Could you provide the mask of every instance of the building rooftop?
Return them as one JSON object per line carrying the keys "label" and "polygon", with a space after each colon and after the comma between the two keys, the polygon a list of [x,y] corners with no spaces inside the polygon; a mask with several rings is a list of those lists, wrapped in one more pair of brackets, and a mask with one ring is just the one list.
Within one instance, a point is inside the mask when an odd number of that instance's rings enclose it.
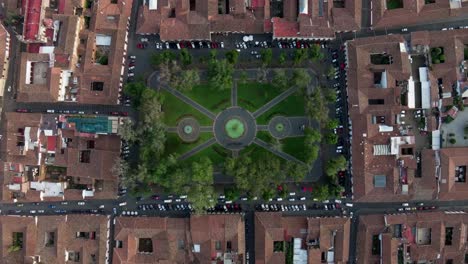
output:
{"label": "building rooftop", "polygon": [[398,256],[402,256],[406,262],[417,262],[422,261],[438,263],[463,263],[465,259],[466,235],[468,220],[466,213],[462,214],[457,214],[441,212],[422,212],[406,214],[386,215],[372,215],[360,216],[359,222],[358,235],[363,241],[358,244],[357,253],[357,258],[366,263],[373,263],[381,261],[384,263],[398,263]]}
{"label": "building rooftop", "polygon": [[154,217],[150,218],[116,217],[115,234],[114,262],[130,264],[137,263],[183,264],[188,263],[211,263],[212,260],[221,259],[230,263],[243,263],[244,237],[244,224],[240,215],[202,215],[189,218],[160,218]]}
{"label": "building rooftop", "polygon": [[464,15],[468,10],[468,2],[463,0],[433,0],[429,1],[423,0],[402,0],[402,6],[392,9],[389,8],[388,0],[379,0],[377,1],[373,1],[373,28],[386,28],[426,23],[432,21],[445,19]]}
{"label": "building rooftop", "polygon": [[413,152],[415,141],[412,131],[408,129],[402,119],[404,111],[409,109],[407,103],[408,99],[407,85],[411,75],[411,71],[405,41],[402,36],[391,35],[362,39],[358,39],[348,42],[347,49],[348,55],[347,82],[349,109],[349,115],[352,122],[352,171],[354,178],[354,198],[358,200],[375,201],[380,201],[397,198],[408,199],[412,193],[412,177],[407,175],[414,175]]}
{"label": "building rooftop", "polygon": [[359,29],[361,21],[360,1],[344,1],[336,5],[327,3],[322,0],[300,0],[299,7],[296,1],[273,2],[268,0],[262,1],[250,1],[247,5],[241,0],[230,1],[228,9],[221,5],[218,9],[218,2],[211,0],[178,1],[170,0],[159,1],[151,0],[140,7],[137,20],[137,33],[144,34],[159,34],[162,40],[209,40],[212,33],[230,32],[251,34],[266,33],[272,32],[274,38],[314,39],[325,38],[334,38],[335,31],[349,31]]}
{"label": "building rooftop", "polygon": [[[66,216],[49,216],[27,217],[0,216],[0,225],[2,236],[2,255],[3,263],[19,263],[32,264],[36,262],[64,264],[70,261],[82,263],[104,263],[106,258],[107,242],[107,224],[108,220],[106,216],[84,215],[77,217],[73,215]],[[19,250],[11,252],[7,250],[13,246],[17,246]]]}
{"label": "building rooftop", "polygon": [[285,263],[285,255],[287,250],[287,243],[296,243],[294,255],[302,255],[302,259],[307,263],[320,263],[325,261],[341,264],[347,263],[349,254],[349,241],[350,221],[348,218],[330,217],[317,218],[293,216],[282,216],[281,213],[255,213],[255,241],[256,263],[273,264]]}

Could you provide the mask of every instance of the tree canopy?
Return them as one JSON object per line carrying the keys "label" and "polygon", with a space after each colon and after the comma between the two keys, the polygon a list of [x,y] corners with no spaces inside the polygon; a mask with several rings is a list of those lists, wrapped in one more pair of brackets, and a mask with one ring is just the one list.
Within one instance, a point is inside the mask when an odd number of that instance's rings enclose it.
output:
{"label": "tree canopy", "polygon": [[233,83],[233,77],[232,79],[233,70],[233,66],[225,59],[221,60],[213,60],[209,62],[208,71],[207,73],[210,86],[213,90],[226,90],[231,88]]}

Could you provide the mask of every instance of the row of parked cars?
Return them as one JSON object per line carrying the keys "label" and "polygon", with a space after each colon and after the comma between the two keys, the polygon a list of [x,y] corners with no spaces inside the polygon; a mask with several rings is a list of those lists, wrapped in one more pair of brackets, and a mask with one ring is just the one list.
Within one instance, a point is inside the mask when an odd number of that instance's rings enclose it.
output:
{"label": "row of parked cars", "polygon": [[233,203],[229,204],[219,204],[213,207],[208,208],[205,210],[209,213],[220,213],[237,212],[241,212],[242,210],[240,205],[238,204]]}
{"label": "row of parked cars", "polygon": [[256,210],[259,211],[303,211],[307,210],[307,206],[304,204],[258,204],[260,205],[256,205]]}
{"label": "row of parked cars", "polygon": [[[157,42],[157,40],[154,44],[155,49],[161,50],[164,49],[181,49],[185,48],[190,49],[198,49],[207,48],[209,49],[224,48],[224,42],[204,41],[190,41],[168,42]],[[153,46],[150,41],[146,38],[142,38],[140,42],[137,44],[137,48],[141,49],[145,49],[149,47],[150,45]]]}
{"label": "row of parked cars", "polygon": [[174,204],[165,203],[161,204],[142,204],[138,205],[138,209],[144,211],[148,211],[152,210],[159,211],[192,211],[193,209],[191,205],[183,203],[179,204]]}

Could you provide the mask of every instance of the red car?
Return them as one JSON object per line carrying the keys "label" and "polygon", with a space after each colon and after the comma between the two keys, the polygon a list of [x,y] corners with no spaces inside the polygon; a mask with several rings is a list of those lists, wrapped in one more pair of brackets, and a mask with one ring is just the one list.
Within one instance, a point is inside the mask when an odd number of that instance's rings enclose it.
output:
{"label": "red car", "polygon": [[110,112],[110,115],[115,116],[119,116],[120,115],[119,112]]}
{"label": "red car", "polygon": [[136,47],[137,45],[137,48],[142,49],[146,48],[144,47],[146,46],[142,43],[137,43]]}
{"label": "red car", "polygon": [[16,109],[16,112],[25,113],[30,112],[30,110],[28,109]]}
{"label": "red car", "polygon": [[340,69],[343,70],[345,69],[346,65],[345,63],[341,63],[340,65]]}

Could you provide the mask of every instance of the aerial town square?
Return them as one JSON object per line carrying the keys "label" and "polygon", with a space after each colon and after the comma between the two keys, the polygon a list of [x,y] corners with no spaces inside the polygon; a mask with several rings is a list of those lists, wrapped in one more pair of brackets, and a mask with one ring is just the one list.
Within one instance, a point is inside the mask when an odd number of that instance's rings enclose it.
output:
{"label": "aerial town square", "polygon": [[468,264],[468,0],[0,0],[0,264],[336,264]]}

